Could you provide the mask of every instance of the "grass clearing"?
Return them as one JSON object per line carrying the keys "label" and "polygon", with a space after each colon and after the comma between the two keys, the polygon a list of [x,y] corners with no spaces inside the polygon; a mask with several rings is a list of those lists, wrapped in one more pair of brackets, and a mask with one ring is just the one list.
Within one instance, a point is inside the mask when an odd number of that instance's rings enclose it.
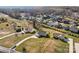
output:
{"label": "grass clearing", "polygon": [[69,51],[69,44],[65,42],[59,41],[61,40],[55,40],[59,43],[58,44],[56,47],[55,52],[60,53],[68,53]]}
{"label": "grass clearing", "polygon": [[74,20],[72,18],[68,17],[64,17],[64,19],[69,20]]}
{"label": "grass clearing", "polygon": [[[51,53],[55,53],[58,52],[56,53],[60,52],[64,52],[62,53],[66,52],[67,54],[68,50],[68,43],[63,42],[59,40],[52,39],[48,38],[35,38],[37,39],[33,38],[31,39],[30,39],[26,41],[20,45],[16,47],[16,50],[22,52],[35,53],[48,53],[46,52]],[[24,51],[24,49],[25,49],[25,50]]]}
{"label": "grass clearing", "polygon": [[32,35],[33,34],[20,34],[20,36],[19,34],[17,38],[15,35],[8,37],[4,39],[1,39],[0,41],[0,45],[5,47],[9,48],[15,44],[16,43],[22,40],[23,39],[28,37]]}

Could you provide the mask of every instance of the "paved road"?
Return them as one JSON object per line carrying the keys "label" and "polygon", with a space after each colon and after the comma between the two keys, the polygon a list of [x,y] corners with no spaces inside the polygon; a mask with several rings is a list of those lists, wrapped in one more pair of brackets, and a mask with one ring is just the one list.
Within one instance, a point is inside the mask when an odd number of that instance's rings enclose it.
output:
{"label": "paved road", "polygon": [[16,33],[12,33],[2,37],[0,39],[3,39],[11,36],[17,34],[21,34],[22,32],[23,31]]}
{"label": "paved road", "polygon": [[31,38],[38,38],[34,35],[29,37],[28,37],[22,40],[15,45],[18,46],[25,41]]}
{"label": "paved road", "polygon": [[73,39],[69,38],[69,42],[68,40],[69,46],[69,53],[73,53],[74,49],[73,51]]}
{"label": "paved road", "polygon": [[[8,48],[7,48],[0,46],[0,53],[9,53],[10,49]],[[17,53],[19,51],[11,50],[12,53]]]}
{"label": "paved road", "polygon": [[79,43],[75,43],[75,52],[78,53],[79,53]]}
{"label": "paved road", "polygon": [[34,35],[31,36],[26,38],[17,43],[11,47],[9,52],[11,53],[11,50],[15,50],[17,46],[18,46],[24,42],[25,41],[31,38],[38,38]]}
{"label": "paved road", "polygon": [[15,49],[17,45],[18,46],[21,44],[25,41],[31,38],[38,38],[34,35],[31,36],[26,38],[17,43],[11,47],[11,49]]}
{"label": "paved road", "polygon": [[13,34],[9,34],[0,38],[1,39],[3,39],[16,34],[17,33],[11,33]]}

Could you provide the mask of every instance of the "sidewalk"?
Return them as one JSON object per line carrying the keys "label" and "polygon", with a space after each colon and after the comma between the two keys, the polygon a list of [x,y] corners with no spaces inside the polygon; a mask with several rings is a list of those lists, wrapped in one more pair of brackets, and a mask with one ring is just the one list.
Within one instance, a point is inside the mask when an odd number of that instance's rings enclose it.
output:
{"label": "sidewalk", "polygon": [[74,49],[73,51],[73,39],[69,38],[69,42],[68,40],[69,46],[69,53],[73,53]]}
{"label": "sidewalk", "polygon": [[0,38],[0,39],[4,39],[4,38],[17,34],[15,33],[11,33],[13,34],[9,34]]}
{"label": "sidewalk", "polygon": [[79,53],[79,43],[75,43],[75,52],[78,53]]}

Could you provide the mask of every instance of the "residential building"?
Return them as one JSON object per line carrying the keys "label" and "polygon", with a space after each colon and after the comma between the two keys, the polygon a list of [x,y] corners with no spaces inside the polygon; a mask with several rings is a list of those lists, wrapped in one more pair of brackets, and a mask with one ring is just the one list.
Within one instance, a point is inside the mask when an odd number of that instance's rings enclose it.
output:
{"label": "residential building", "polygon": [[59,25],[60,24],[56,21],[52,22],[54,21],[50,21],[46,24],[49,26],[55,26],[55,27]]}
{"label": "residential building", "polygon": [[45,32],[41,31],[39,32],[37,32],[36,35],[38,37],[47,37],[49,35]]}

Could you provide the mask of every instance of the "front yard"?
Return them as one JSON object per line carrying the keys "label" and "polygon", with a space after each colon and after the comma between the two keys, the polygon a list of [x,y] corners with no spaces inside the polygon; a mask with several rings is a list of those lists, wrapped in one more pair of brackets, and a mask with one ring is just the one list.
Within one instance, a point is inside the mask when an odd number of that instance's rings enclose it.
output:
{"label": "front yard", "polygon": [[0,39],[0,45],[6,47],[10,48],[12,46],[16,43],[22,40],[23,39],[28,37],[32,35],[33,34],[20,34],[17,36],[14,35],[3,39]]}
{"label": "front yard", "polygon": [[57,52],[61,53],[65,53],[63,52],[68,53],[68,43],[63,42],[58,40],[47,38],[35,38],[37,39],[33,38],[31,39],[30,39],[26,41],[20,45],[16,47],[16,50],[21,52],[34,53],[59,53]]}

